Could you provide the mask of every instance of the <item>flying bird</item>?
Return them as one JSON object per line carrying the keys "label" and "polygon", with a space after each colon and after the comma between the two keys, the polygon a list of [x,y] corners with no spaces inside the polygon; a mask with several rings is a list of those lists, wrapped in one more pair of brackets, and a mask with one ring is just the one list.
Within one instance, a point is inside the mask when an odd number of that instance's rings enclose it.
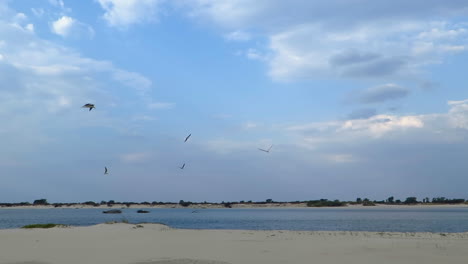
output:
{"label": "flying bird", "polygon": [[184,142],[188,142],[187,141],[191,136],[191,134],[190,134],[185,138]]}
{"label": "flying bird", "polygon": [[273,145],[271,145],[267,150],[259,148],[257,149],[264,152],[269,153]]}
{"label": "flying bird", "polygon": [[180,167],[179,168],[183,170],[185,167],[185,163]]}
{"label": "flying bird", "polygon": [[105,170],[104,174],[108,174],[108,170],[106,166],[105,168]]}
{"label": "flying bird", "polygon": [[90,111],[94,108],[95,108],[94,104],[86,103],[88,104],[83,105],[82,108],[89,108],[89,112]]}

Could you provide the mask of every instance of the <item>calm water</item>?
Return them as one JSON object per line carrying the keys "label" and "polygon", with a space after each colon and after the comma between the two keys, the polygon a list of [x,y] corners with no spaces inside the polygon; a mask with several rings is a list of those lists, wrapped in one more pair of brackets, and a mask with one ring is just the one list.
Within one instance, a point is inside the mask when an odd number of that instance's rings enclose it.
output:
{"label": "calm water", "polygon": [[194,209],[144,209],[151,212],[147,214],[139,214],[135,212],[139,209],[123,209],[123,214],[102,214],[103,209],[0,209],[0,229],[17,228],[28,224],[45,223],[57,223],[78,226],[85,226],[112,221],[127,220],[131,223],[140,223],[144,222],[161,223],[177,228],[200,229],[235,229],[258,230],[313,230],[334,231],[338,230],[355,231],[383,231],[406,232],[468,232],[468,208],[408,208],[398,209],[386,208],[382,209],[372,208],[367,209],[341,208],[295,208],[293,209],[201,209],[193,213]]}

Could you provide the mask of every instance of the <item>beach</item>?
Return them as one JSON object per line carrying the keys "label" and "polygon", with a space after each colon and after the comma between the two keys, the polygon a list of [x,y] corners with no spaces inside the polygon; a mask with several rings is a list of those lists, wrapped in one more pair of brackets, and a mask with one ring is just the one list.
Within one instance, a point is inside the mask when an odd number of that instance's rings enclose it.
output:
{"label": "beach", "polygon": [[10,229],[0,230],[0,264],[72,264],[85,263],[114,264],[187,264],[191,263],[202,264],[239,264],[256,263],[260,264],[289,263],[312,263],[331,264],[346,263],[350,264],[375,263],[383,264],[410,263],[438,264],[443,263],[465,263],[468,258],[468,233],[414,233],[315,231],[258,231],[236,230],[201,230],[175,229],[159,224],[138,224],[115,223],[81,227],[57,227],[49,229]]}

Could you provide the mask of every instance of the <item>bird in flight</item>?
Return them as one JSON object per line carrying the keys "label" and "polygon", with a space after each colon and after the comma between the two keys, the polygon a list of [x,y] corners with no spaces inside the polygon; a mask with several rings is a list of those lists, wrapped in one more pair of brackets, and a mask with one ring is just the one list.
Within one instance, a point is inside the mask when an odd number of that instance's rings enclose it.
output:
{"label": "bird in flight", "polygon": [[188,142],[187,141],[191,136],[191,134],[190,134],[185,138],[184,142]]}
{"label": "bird in flight", "polygon": [[271,145],[267,150],[259,148],[257,149],[264,152],[269,153],[273,145]]}
{"label": "bird in flight", "polygon": [[94,104],[86,103],[88,104],[83,105],[82,108],[89,108],[89,112],[90,111],[94,108],[95,108]]}
{"label": "bird in flight", "polygon": [[181,167],[178,168],[183,169],[185,168],[185,162]]}
{"label": "bird in flight", "polygon": [[106,166],[105,168],[105,170],[104,174],[108,174],[108,170]]}

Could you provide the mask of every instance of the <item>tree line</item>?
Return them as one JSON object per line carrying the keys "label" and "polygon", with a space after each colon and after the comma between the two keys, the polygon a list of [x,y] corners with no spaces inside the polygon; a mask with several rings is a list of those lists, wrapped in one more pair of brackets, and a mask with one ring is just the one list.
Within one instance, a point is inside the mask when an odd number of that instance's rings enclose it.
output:
{"label": "tree line", "polygon": [[421,200],[414,196],[408,197],[404,200],[396,199],[392,196],[391,196],[384,200],[371,200],[367,198],[363,199],[359,197],[354,201],[341,201],[337,199],[333,200],[323,199],[299,201],[275,201],[272,199],[267,199],[264,201],[255,201],[249,200],[233,201],[227,202],[223,201],[220,203],[203,201],[205,202],[195,202],[180,200],[178,203],[174,202],[163,202],[159,201],[147,202],[117,202],[113,200],[97,202],[92,201],[88,201],[80,203],[50,203],[45,199],[38,199],[33,201],[33,203],[26,202],[16,203],[0,203],[0,207],[25,206],[33,205],[35,206],[44,205],[57,207],[83,205],[94,206],[98,207],[104,205],[111,207],[116,204],[129,206],[134,205],[145,205],[149,206],[166,205],[179,205],[183,207],[187,207],[192,205],[199,206],[210,204],[211,205],[220,205],[229,208],[237,204],[257,204],[255,205],[288,203],[291,204],[305,204],[309,207],[326,207],[345,206],[349,204],[357,204],[365,206],[374,206],[378,204],[403,205],[428,204],[459,204],[468,203],[468,200],[459,198],[457,199],[451,199],[444,197],[435,197],[431,199],[426,197]]}

